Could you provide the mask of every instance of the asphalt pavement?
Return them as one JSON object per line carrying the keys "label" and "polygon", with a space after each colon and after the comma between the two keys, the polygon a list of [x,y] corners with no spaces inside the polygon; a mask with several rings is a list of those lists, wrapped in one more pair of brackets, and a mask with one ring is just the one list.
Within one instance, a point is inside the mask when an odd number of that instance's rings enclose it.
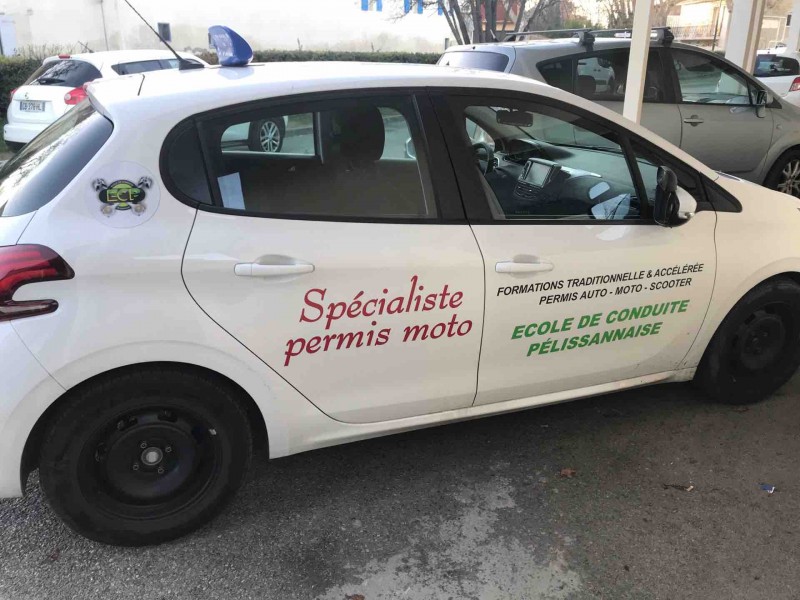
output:
{"label": "asphalt pavement", "polygon": [[[800,597],[800,435],[800,376],[772,398],[748,409],[711,404],[687,385],[665,385],[330,448],[272,461],[259,455],[246,485],[226,512],[205,528],[181,540],[155,547],[128,549],[105,546],[82,539],[60,524],[43,499],[35,476],[24,499],[0,501],[0,599],[281,599],[370,600],[381,599],[718,599],[794,599]],[[776,487],[773,494],[761,489],[762,483]]]}

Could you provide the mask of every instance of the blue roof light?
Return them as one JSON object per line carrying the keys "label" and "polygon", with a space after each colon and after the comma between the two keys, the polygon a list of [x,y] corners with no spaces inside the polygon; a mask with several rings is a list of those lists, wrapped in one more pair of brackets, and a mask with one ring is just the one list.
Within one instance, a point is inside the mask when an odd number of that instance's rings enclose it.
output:
{"label": "blue roof light", "polygon": [[224,67],[230,67],[245,66],[250,63],[253,57],[253,51],[249,44],[238,34],[227,26],[216,25],[209,28],[209,33],[211,41],[217,52],[219,64]]}

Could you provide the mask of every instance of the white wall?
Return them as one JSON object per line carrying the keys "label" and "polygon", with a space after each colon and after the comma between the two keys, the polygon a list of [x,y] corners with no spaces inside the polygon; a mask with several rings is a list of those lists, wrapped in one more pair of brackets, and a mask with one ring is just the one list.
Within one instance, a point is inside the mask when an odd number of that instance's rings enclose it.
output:
{"label": "white wall", "polygon": [[[437,15],[435,9],[420,16],[413,12],[399,19],[402,9],[402,0],[383,0],[384,12],[362,12],[361,0],[173,0],[130,0],[152,24],[161,21],[171,24],[174,45],[180,49],[207,47],[207,27],[216,24],[227,25],[243,35],[255,49],[298,49],[298,40],[304,49],[441,51],[450,32],[444,17]],[[105,30],[111,49],[154,47],[158,42],[122,0],[0,0],[0,12],[12,16],[16,23],[18,46],[51,44],[72,45],[78,40],[88,43],[95,50],[106,49],[102,13],[105,12]]]}

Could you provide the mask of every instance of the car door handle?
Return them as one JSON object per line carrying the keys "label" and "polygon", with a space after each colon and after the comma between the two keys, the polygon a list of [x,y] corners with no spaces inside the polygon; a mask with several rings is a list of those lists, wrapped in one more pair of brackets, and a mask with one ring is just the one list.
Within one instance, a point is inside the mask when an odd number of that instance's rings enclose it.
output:
{"label": "car door handle", "polygon": [[234,268],[234,275],[248,277],[276,277],[312,273],[315,269],[314,265],[306,263],[300,264],[269,264],[247,263],[237,263]]}
{"label": "car door handle", "polygon": [[686,118],[683,119],[683,122],[691,125],[694,126],[704,123],[704,119],[701,118],[697,115],[691,115],[690,117]]}
{"label": "car door handle", "polygon": [[553,271],[554,267],[552,263],[544,261],[534,262],[522,262],[506,261],[506,262],[497,262],[495,269],[497,273],[509,273],[513,274],[518,273],[532,273]]}

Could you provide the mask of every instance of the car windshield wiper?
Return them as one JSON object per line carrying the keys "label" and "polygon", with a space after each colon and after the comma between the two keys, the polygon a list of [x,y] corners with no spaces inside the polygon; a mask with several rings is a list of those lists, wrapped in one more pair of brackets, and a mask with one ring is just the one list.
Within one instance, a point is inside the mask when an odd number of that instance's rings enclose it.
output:
{"label": "car windshield wiper", "polygon": [[64,83],[65,80],[59,78],[51,77],[40,77],[36,82],[43,85],[49,85],[59,83]]}

